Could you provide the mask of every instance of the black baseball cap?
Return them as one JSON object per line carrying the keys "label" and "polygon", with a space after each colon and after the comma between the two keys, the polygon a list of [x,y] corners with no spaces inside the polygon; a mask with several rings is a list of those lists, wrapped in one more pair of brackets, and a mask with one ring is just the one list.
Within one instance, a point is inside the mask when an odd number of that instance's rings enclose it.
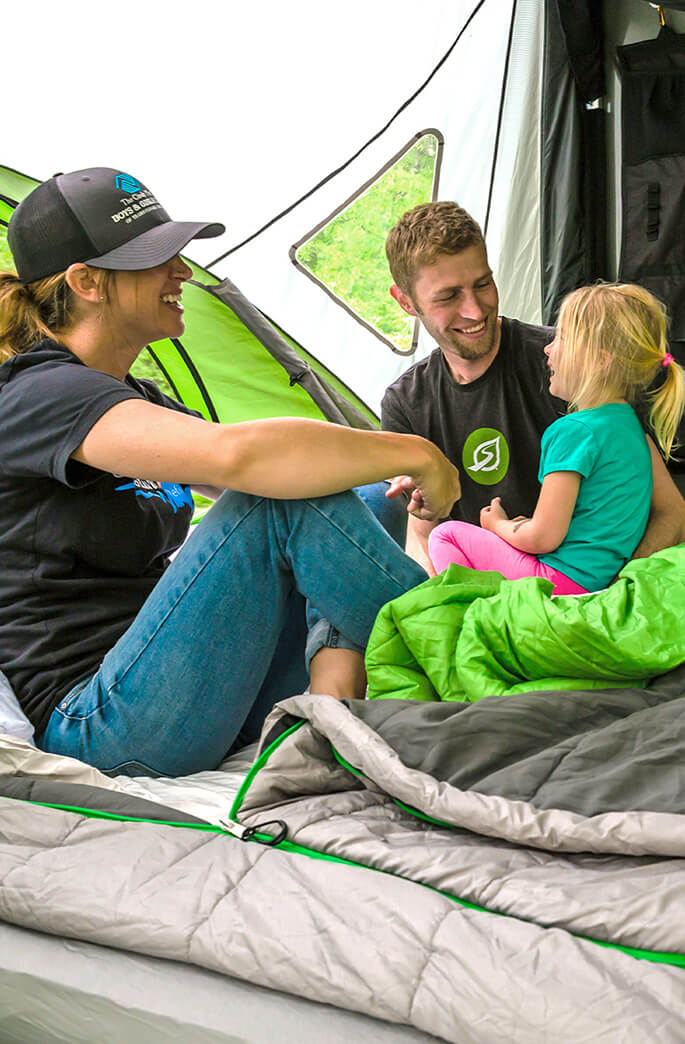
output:
{"label": "black baseball cap", "polygon": [[135,270],[151,268],[170,260],[194,238],[211,238],[224,234],[225,226],[219,223],[175,222],[148,188],[130,174],[110,168],[95,167],[68,173],[57,174],[34,189],[15,209],[8,226],[8,240],[20,281],[27,283],[64,271],[73,263],[80,262],[111,270]]}

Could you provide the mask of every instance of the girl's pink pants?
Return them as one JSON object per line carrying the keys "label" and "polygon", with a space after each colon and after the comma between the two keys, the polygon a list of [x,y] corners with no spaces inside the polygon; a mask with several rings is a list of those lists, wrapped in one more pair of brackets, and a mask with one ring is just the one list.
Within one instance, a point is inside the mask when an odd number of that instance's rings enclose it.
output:
{"label": "girl's pink pants", "polygon": [[440,525],[432,531],[429,540],[429,552],[436,572],[442,572],[451,562],[481,571],[492,570],[499,572],[507,579],[513,580],[531,576],[539,576],[550,580],[554,585],[554,595],[588,593],[585,589],[557,570],[543,563],[534,555],[517,550],[500,537],[478,526],[458,521],[449,521]]}

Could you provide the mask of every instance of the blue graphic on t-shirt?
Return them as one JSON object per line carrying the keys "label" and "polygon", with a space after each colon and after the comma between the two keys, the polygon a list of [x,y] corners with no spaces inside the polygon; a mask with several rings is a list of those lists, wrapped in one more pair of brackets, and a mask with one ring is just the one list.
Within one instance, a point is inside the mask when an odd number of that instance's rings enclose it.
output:
{"label": "blue graphic on t-shirt", "polygon": [[131,482],[115,488],[115,491],[135,490],[136,496],[141,496],[147,499],[152,498],[160,499],[169,504],[175,513],[182,507],[187,506],[192,509],[194,505],[190,488],[176,483],[161,483],[148,480],[136,479]]}

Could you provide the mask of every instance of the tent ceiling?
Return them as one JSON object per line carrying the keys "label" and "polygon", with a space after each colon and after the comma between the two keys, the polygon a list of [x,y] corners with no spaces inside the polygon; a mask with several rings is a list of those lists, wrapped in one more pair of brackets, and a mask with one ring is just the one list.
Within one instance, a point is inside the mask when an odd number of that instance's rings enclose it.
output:
{"label": "tent ceiling", "polygon": [[[287,250],[379,170],[420,130],[434,126],[446,137],[439,195],[459,200],[483,222],[488,214],[488,243],[500,290],[502,310],[532,321],[540,319],[539,111],[543,0],[426,0],[419,8],[414,0],[350,0],[340,12],[315,0],[190,6],[177,0],[150,0],[136,11],[36,1],[14,9],[2,61],[10,99],[3,110],[6,146],[3,162],[38,178],[82,166],[105,164],[129,170],[151,185],[174,217],[223,220],[228,230],[223,240],[194,244],[192,256],[203,264],[245,239],[356,153],[423,83],[468,22],[455,53],[411,106],[341,174],[248,247],[217,265],[218,276],[228,275],[253,302],[320,358],[376,408],[384,386],[407,365],[407,359],[393,354],[292,266]],[[603,4],[608,42],[621,43],[658,31],[658,14],[643,0],[612,0]],[[501,88],[508,55],[507,90],[502,103]],[[667,14],[676,30],[685,14]],[[510,41],[510,16],[515,6],[517,21]],[[433,346],[420,339],[419,356]]]}
{"label": "tent ceiling", "polygon": [[[440,192],[461,202],[484,222],[488,207],[496,143],[509,164],[499,179],[507,197],[519,140],[520,113],[501,109],[501,90],[508,48],[513,0],[427,0],[419,14],[414,0],[351,1],[338,18],[314,0],[287,5],[271,0],[258,5],[218,5],[193,9],[175,0],[151,0],[136,14],[113,17],[110,9],[94,5],[85,18],[80,8],[37,1],[30,11],[16,10],[15,38],[32,41],[32,75],[27,75],[25,47],[5,50],[5,75],[21,88],[21,104],[5,107],[6,140],[13,144],[4,162],[37,177],[97,163],[126,169],[150,185],[174,217],[225,221],[228,231],[221,241],[193,243],[192,257],[204,264],[258,229],[358,151],[423,83],[464,29],[454,53],[416,101],[348,168],[259,239],[215,267],[216,274],[232,278],[246,295],[377,408],[383,389],[407,364],[360,326],[291,266],[287,249],[378,172],[418,131],[435,125],[446,137]],[[497,254],[503,235],[503,199],[492,200],[490,238]],[[514,64],[526,75],[531,56],[518,43]],[[543,0],[518,0],[518,9],[535,13]],[[26,114],[44,113],[39,133]],[[501,116],[507,116],[502,135],[497,135]]]}
{"label": "tent ceiling", "polygon": [[[3,49],[3,72],[15,98],[3,108],[5,139],[11,153],[3,161],[38,178],[97,162],[129,169],[151,185],[174,217],[190,211],[227,221],[226,248],[246,236],[329,172],[332,155],[341,161],[367,139],[442,56],[473,0],[427,0],[418,19],[415,0],[349,1],[336,17],[316,0],[300,0],[290,5],[271,0],[255,4],[189,5],[179,0],[149,0],[137,9],[94,4],[88,7],[37,0],[34,4],[13,10],[10,32],[16,47],[8,41]],[[215,241],[197,260],[203,263],[220,252]]]}

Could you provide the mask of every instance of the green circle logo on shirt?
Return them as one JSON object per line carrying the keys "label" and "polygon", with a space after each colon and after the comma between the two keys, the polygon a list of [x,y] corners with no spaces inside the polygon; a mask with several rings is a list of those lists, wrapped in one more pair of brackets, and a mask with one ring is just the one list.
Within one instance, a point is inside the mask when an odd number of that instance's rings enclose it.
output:
{"label": "green circle logo on shirt", "polygon": [[490,428],[479,428],[472,432],[465,442],[462,454],[462,464],[465,471],[475,482],[484,485],[494,485],[503,479],[507,472],[510,458],[509,449],[504,436],[500,431]]}

